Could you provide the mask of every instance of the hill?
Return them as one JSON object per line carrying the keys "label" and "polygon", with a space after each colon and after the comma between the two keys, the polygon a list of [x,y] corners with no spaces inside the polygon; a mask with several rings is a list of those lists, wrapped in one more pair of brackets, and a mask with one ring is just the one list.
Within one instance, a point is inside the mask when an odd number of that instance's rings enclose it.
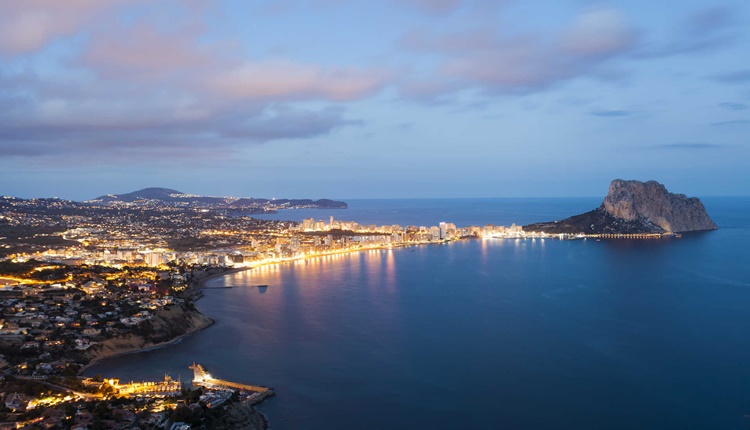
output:
{"label": "hill", "polygon": [[268,210],[300,208],[311,208],[344,209],[349,207],[346,202],[323,199],[318,200],[306,199],[271,199],[261,198],[204,196],[184,193],[173,189],[153,187],[122,194],[110,194],[92,199],[88,203],[107,204],[127,203],[136,204],[158,204],[188,206],[203,206],[233,208],[264,208]]}
{"label": "hill", "polygon": [[187,195],[179,191],[167,188],[163,188],[153,187],[118,195],[110,194],[92,199],[92,201],[105,202],[105,203],[117,201],[128,202],[133,202],[139,200],[151,200],[174,201],[183,196]]}

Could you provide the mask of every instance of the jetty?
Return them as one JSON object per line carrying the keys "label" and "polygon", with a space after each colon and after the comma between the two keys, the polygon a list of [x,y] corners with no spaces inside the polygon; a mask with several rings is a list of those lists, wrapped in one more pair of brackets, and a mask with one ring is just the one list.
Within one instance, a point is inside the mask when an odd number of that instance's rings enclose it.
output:
{"label": "jetty", "polygon": [[656,239],[672,237],[681,237],[681,235],[676,235],[670,232],[665,233],[641,233],[621,234],[613,233],[591,234],[585,236],[595,238],[616,239]]}
{"label": "jetty", "polygon": [[188,368],[194,371],[194,377],[192,381],[192,386],[199,386],[214,389],[230,389],[254,393],[250,397],[253,403],[257,403],[274,394],[270,388],[261,386],[250,385],[214,378],[202,365],[195,363]]}

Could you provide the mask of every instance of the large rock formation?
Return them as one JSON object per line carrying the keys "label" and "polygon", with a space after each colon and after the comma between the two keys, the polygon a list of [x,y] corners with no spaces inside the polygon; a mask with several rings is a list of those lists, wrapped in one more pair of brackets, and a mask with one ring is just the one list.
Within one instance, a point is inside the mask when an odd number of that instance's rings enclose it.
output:
{"label": "large rock formation", "polygon": [[703,205],[699,199],[695,197],[688,198],[685,194],[671,194],[663,185],[655,181],[642,182],[633,180],[628,181],[616,179],[610,185],[609,192],[601,206],[610,214],[618,218],[631,221],[643,218],[660,227],[667,232],[681,232],[716,229],[717,227],[707,214]]}
{"label": "large rock formation", "polygon": [[598,234],[604,233],[625,234],[650,233],[675,233],[716,229],[717,227],[707,214],[705,208],[698,198],[668,192],[663,185],[655,181],[642,182],[633,180],[628,181],[616,179],[610,185],[608,194],[599,208],[589,212],[559,221],[532,224],[524,227],[525,231],[543,231],[549,233],[575,233]]}

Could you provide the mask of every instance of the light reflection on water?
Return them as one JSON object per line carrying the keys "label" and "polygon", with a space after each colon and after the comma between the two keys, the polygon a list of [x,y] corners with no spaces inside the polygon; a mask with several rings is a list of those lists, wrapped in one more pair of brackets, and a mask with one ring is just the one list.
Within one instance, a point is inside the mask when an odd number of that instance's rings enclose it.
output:
{"label": "light reflection on water", "polygon": [[[748,232],[746,217],[717,213],[717,223],[739,220],[716,232],[662,241],[476,240],[444,245],[327,256],[234,274],[218,282],[238,288],[208,291],[197,307],[218,321],[215,326],[167,348],[110,360],[89,371],[129,379],[157,379],[164,371],[187,376],[186,368],[194,359],[225,379],[273,386],[280,395],[261,406],[276,429],[319,428],[661,428],[747,428],[743,416],[750,408],[750,345],[747,341],[750,295],[746,247]],[[247,285],[269,284],[264,294]],[[735,209],[737,213],[750,213],[750,205]]]}

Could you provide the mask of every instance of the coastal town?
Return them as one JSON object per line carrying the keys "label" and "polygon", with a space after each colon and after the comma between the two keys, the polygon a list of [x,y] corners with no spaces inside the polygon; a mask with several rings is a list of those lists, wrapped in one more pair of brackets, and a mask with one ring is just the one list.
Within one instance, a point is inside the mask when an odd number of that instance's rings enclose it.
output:
{"label": "coastal town", "polygon": [[235,208],[218,208],[214,205],[177,205],[154,201],[92,203],[85,204],[55,199],[19,199],[5,196],[0,201],[0,367],[3,379],[0,385],[4,409],[0,409],[0,428],[154,428],[177,429],[200,428],[266,428],[265,419],[251,407],[274,393],[270,389],[195,376],[191,384],[167,375],[160,381],[120,381],[118,375],[83,376],[90,365],[108,357],[169,344],[182,337],[211,325],[212,321],[196,310],[193,302],[201,296],[201,287],[208,279],[239,270],[338,253],[438,243],[478,237],[526,237],[521,226],[459,226],[445,221],[435,226],[361,225],[353,221],[304,219],[301,223],[260,220]]}
{"label": "coastal town", "polygon": [[[0,198],[0,382],[0,428],[37,428],[114,429],[267,428],[267,422],[253,407],[275,393],[269,388],[212,378],[202,365],[193,363],[194,378],[189,382],[167,375],[159,381],[121,381],[118,375],[87,375],[86,370],[95,363],[109,357],[164,346],[210,326],[214,322],[194,307],[208,280],[237,271],[336,254],[442,243],[468,239],[556,239],[615,238],[646,239],[666,236],[650,224],[645,228],[599,209],[563,220],[523,227],[516,225],[458,226],[448,221],[433,225],[365,225],[329,216],[324,220],[309,218],[300,222],[257,219],[253,215],[298,208],[346,208],[347,203],[328,200],[282,200],[221,198],[190,195],[166,189],[145,189],[143,194],[111,195],[85,202],[51,199]],[[581,233],[583,227],[594,227],[599,222],[598,230]]]}
{"label": "coastal town", "polygon": [[34,260],[20,262],[10,259],[0,262],[0,271],[5,277],[0,292],[0,354],[0,390],[4,407],[0,407],[0,428],[166,428],[183,429],[213,421],[211,428],[235,428],[217,426],[223,416],[215,408],[225,403],[233,410],[247,409],[243,413],[263,428],[261,417],[252,410],[252,405],[262,400],[252,392],[220,386],[186,387],[182,381],[167,374],[162,381],[120,381],[117,375],[80,376],[86,367],[104,358],[166,344],[211,325],[212,321],[195,310],[193,302],[199,292],[196,288],[202,280],[226,272],[225,267],[176,267],[166,270],[144,266],[125,269],[109,268],[105,266],[69,266]]}

